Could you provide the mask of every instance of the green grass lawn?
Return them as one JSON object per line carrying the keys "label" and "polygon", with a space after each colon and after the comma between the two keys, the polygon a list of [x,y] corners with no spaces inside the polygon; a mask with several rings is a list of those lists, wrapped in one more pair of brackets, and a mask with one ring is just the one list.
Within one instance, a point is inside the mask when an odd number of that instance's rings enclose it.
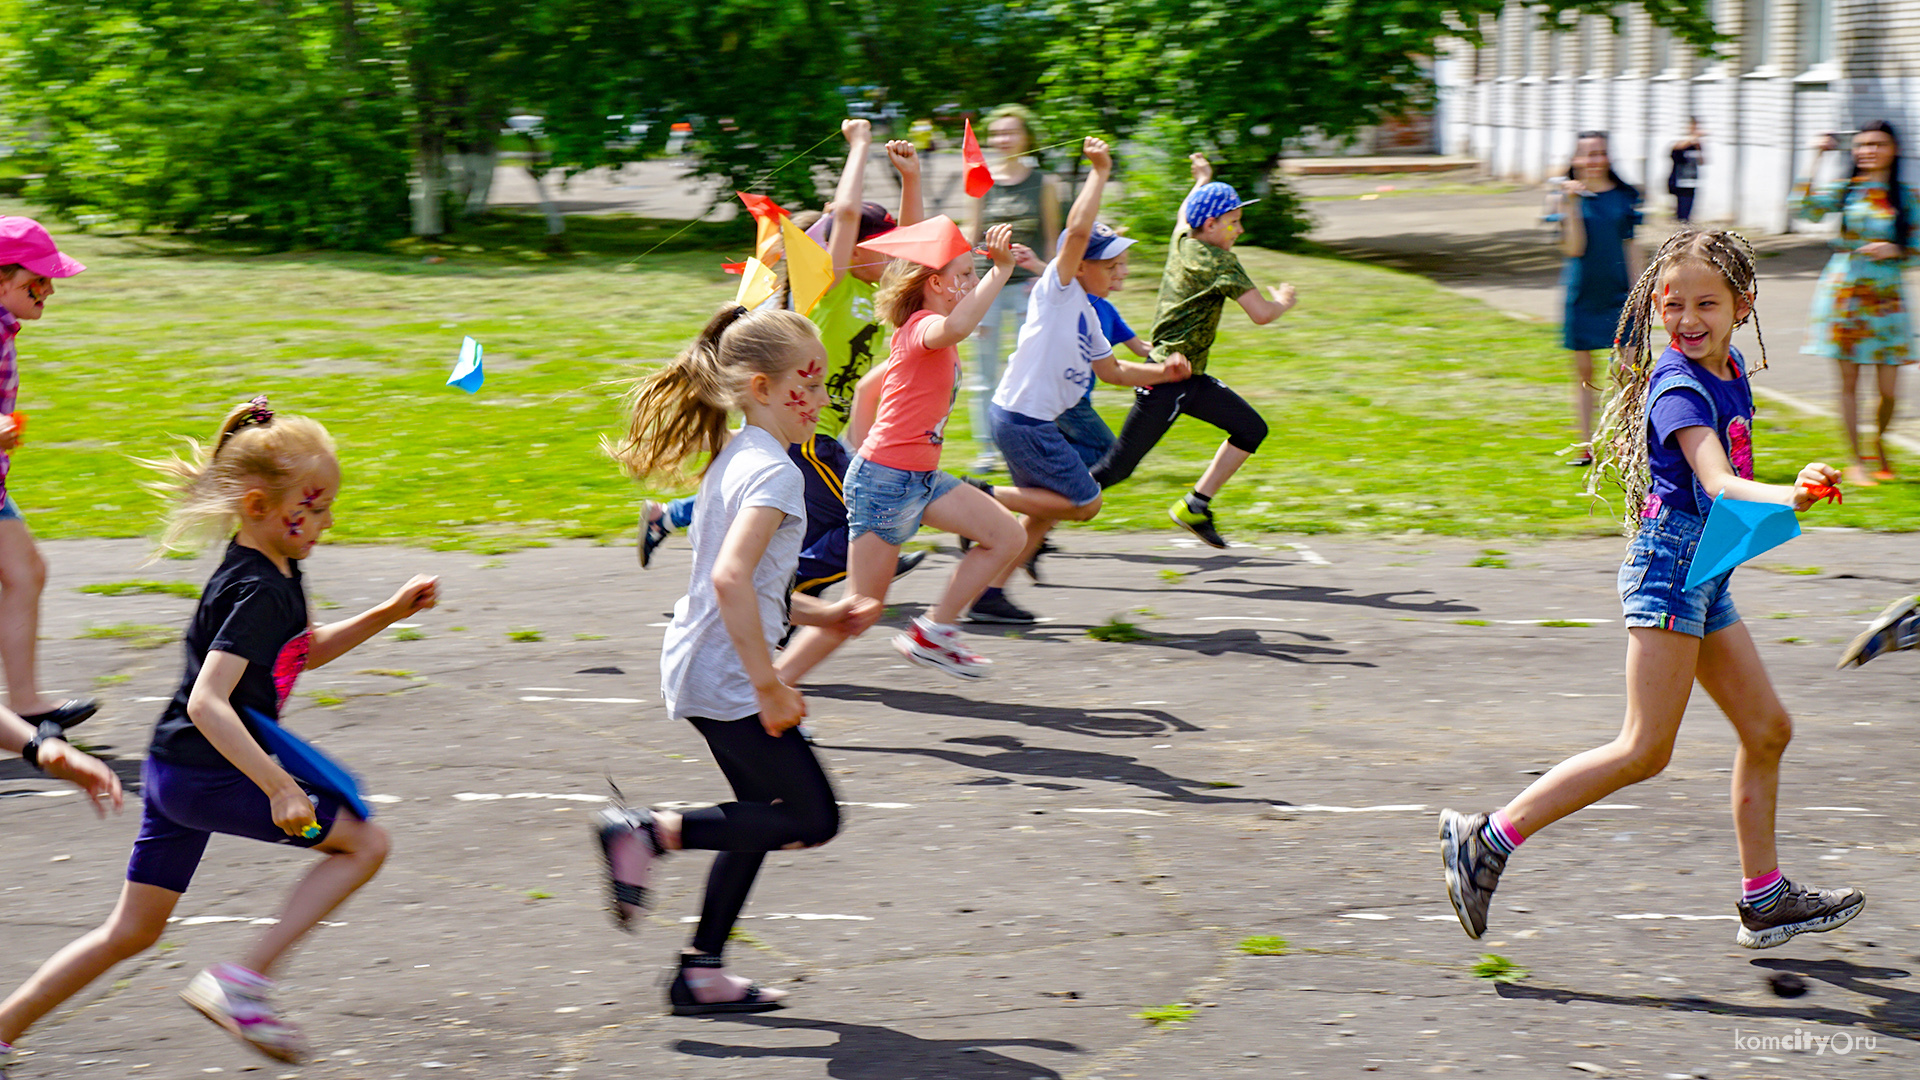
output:
{"label": "green grass lawn", "polygon": [[[42,538],[152,535],[160,510],[129,457],[163,454],[176,434],[207,438],[230,402],[267,392],[278,409],[316,416],[338,439],[347,477],[332,538],[501,549],[558,537],[627,538],[641,492],[598,453],[598,437],[621,430],[615,381],[674,353],[736,285],[718,266],[747,252],[745,225],[703,225],[634,263],[679,223],[573,218],[570,256],[543,255],[537,221],[506,217],[446,245],[404,245],[393,254],[269,253],[151,238],[55,233],[91,270],[61,287],[45,318],[21,333],[21,408],[33,416],[27,445],[16,455],[10,487]],[[1513,319],[1412,276],[1344,261],[1246,250],[1242,257],[1258,281],[1297,283],[1301,306],[1273,327],[1254,327],[1230,304],[1210,369],[1249,398],[1273,425],[1269,442],[1215,504],[1228,533],[1357,531],[1491,536],[1612,533],[1611,517],[1579,494],[1579,475],[1553,454],[1568,442],[1565,361],[1552,327]],[[1196,478],[1219,439],[1214,429],[1184,420],[1129,483],[1111,491],[1097,528],[1165,529],[1164,507]],[[1787,481],[1803,462],[1835,453],[1832,425],[1766,409],[1758,426],[1759,478]],[[1845,507],[1819,509],[1808,523],[1905,530],[1920,526],[1920,486],[1899,484],[1849,494]],[[1142,244],[1130,288],[1115,298],[1136,329],[1149,324],[1160,253]],[[486,345],[487,386],[474,397],[443,385],[464,334]],[[972,459],[964,407],[950,427],[952,468]],[[1129,392],[1103,386],[1095,400],[1117,429]]]}

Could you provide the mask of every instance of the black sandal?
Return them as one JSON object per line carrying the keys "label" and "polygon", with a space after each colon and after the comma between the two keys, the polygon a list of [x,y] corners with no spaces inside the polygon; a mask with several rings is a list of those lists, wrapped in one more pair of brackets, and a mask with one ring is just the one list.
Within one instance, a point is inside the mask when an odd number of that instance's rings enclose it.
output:
{"label": "black sandal", "polygon": [[668,994],[671,1014],[677,1016],[694,1016],[718,1014],[763,1012],[783,1007],[779,1001],[764,998],[762,988],[757,984],[750,984],[744,997],[728,1002],[706,1003],[698,1001],[686,979],[686,969],[690,967],[720,968],[725,966],[723,957],[712,954],[683,954],[680,958],[679,970],[669,988]]}
{"label": "black sandal", "polygon": [[97,712],[99,707],[98,699],[90,698],[70,699],[54,709],[30,715],[21,715],[20,719],[34,727],[49,721],[56,723],[64,730],[78,726]]}

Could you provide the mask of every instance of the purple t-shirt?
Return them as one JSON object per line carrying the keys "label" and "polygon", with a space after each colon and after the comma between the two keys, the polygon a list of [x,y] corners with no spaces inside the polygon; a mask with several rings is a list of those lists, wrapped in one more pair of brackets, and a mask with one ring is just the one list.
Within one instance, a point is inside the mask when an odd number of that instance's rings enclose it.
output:
{"label": "purple t-shirt", "polygon": [[[1702,517],[1710,507],[1700,505],[1694,472],[1673,435],[1681,429],[1694,426],[1713,427],[1737,475],[1748,480],[1754,476],[1751,426],[1754,409],[1752,393],[1746,378],[1744,360],[1737,349],[1729,349],[1729,359],[1736,377],[1724,381],[1671,346],[1657,360],[1650,381],[1650,392],[1658,394],[1648,408],[1651,489],[1643,516],[1654,516],[1663,504]],[[1689,378],[1706,393],[1684,385],[1660,391],[1662,384],[1676,377]]]}
{"label": "purple t-shirt", "polygon": [[[20,321],[10,312],[0,308],[0,415],[14,412],[17,401],[18,373],[16,347],[14,340],[20,327]],[[6,491],[6,481],[10,466],[10,455],[0,452],[0,502],[4,502]]]}

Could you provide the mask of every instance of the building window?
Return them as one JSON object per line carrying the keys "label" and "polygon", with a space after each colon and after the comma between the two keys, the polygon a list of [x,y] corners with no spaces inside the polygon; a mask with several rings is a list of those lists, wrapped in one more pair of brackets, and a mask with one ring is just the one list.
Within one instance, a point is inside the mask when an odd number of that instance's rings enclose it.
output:
{"label": "building window", "polygon": [[1751,72],[1765,68],[1772,60],[1769,43],[1773,10],[1773,0],[1745,0],[1743,12],[1742,41],[1742,71]]}
{"label": "building window", "polygon": [[1800,64],[1806,70],[1826,67],[1832,63],[1832,13],[1830,0],[1799,0],[1799,26]]}

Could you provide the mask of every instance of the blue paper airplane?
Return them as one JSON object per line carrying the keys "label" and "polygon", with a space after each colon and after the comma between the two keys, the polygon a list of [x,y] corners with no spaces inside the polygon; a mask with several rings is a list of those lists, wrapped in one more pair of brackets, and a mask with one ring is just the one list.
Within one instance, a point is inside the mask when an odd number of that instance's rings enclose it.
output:
{"label": "blue paper airplane", "polygon": [[484,383],[484,372],[482,362],[483,348],[472,336],[466,336],[462,344],[460,354],[446,385],[459,387],[470,394],[477,392]]}
{"label": "blue paper airplane", "polygon": [[363,797],[356,779],[345,767],[310,744],[289,732],[258,710],[247,709],[248,717],[260,738],[264,749],[277,758],[288,774],[316,789],[336,797],[349,809],[363,820],[370,820],[374,813]]}
{"label": "blue paper airplane", "polygon": [[1714,502],[1706,522],[1684,586],[1690,590],[1802,534],[1798,516],[1791,505],[1740,500],[1723,495]]}

